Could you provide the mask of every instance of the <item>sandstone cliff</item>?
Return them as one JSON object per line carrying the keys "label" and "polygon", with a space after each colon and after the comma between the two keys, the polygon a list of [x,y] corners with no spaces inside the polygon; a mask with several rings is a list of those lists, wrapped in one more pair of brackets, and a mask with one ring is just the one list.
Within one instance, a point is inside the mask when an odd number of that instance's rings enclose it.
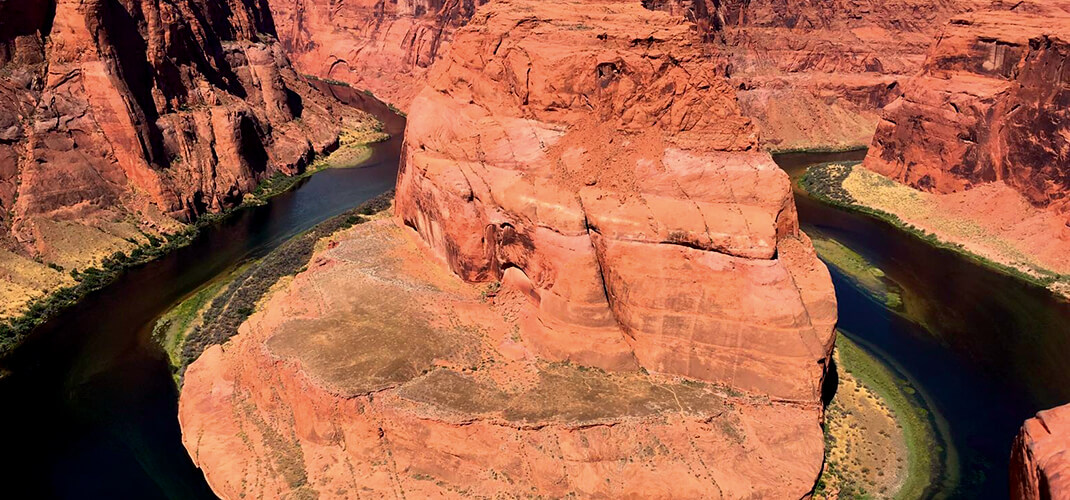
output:
{"label": "sandstone cliff", "polygon": [[962,191],[986,183],[1000,181],[1024,195],[1034,206],[1066,211],[1070,177],[1070,121],[1067,110],[1070,77],[1062,69],[1070,53],[1070,15],[1056,4],[1028,5],[1016,11],[982,12],[955,18],[940,35],[919,74],[904,86],[904,95],[886,108],[864,166],[926,191],[945,193]]}
{"label": "sandstone cliff", "polygon": [[256,2],[225,1],[158,2],[147,0],[21,0],[0,2],[0,222],[4,265],[0,271],[5,304],[20,304],[71,277],[43,265],[42,261],[67,270],[98,265],[101,257],[145,243],[145,234],[175,231],[178,222],[234,206],[263,179],[277,172],[291,174],[303,169],[313,154],[336,144],[343,118],[357,116],[333,104],[297,77],[275,39],[272,14]]}
{"label": "sandstone cliff", "polygon": [[1026,421],[1015,442],[1011,457],[1011,498],[1016,500],[1063,499],[1070,498],[1070,404],[1040,412],[1033,418]]}
{"label": "sandstone cliff", "polygon": [[361,89],[372,91],[377,97],[407,110],[412,97],[421,89],[427,69],[448,46],[454,30],[471,18],[476,7],[488,0],[359,0],[340,2],[325,0],[268,0],[279,28],[279,34],[287,53],[300,71],[319,77],[349,83]]}
{"label": "sandstone cliff", "polygon": [[[898,80],[917,72],[935,33],[951,16],[991,3],[978,0],[920,2],[916,0],[878,1],[836,1],[793,3],[782,0],[635,0],[644,6],[693,23],[693,29],[707,46],[705,52],[710,70],[727,77],[739,90],[739,100],[745,114],[754,118],[763,130],[763,146],[771,149],[863,147],[870,141],[880,109],[899,94]],[[428,67],[448,46],[455,30],[466,23],[477,5],[493,0],[467,0],[390,2],[375,0],[335,3],[324,0],[270,0],[282,39],[291,57],[303,72],[364,87],[405,110],[419,89]]]}
{"label": "sandstone cliff", "polygon": [[297,493],[336,496],[508,496],[798,498],[812,490],[823,460],[820,389],[832,347],[836,308],[830,277],[798,224],[788,178],[759,147],[757,128],[739,110],[733,85],[710,65],[702,32],[682,16],[646,9],[631,0],[567,1],[505,0],[482,5],[431,67],[426,86],[411,102],[396,201],[396,219],[363,224],[323,243],[307,270],[279,289],[224,347],[212,347],[187,369],[179,408],[185,445],[216,491],[226,498]]}

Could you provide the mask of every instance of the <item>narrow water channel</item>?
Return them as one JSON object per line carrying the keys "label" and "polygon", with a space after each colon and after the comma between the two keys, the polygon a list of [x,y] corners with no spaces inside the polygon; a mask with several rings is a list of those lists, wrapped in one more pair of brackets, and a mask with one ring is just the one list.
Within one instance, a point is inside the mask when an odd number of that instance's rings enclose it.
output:
{"label": "narrow water channel", "polygon": [[267,205],[240,211],[204,231],[191,245],[124,274],[117,282],[92,295],[35,331],[28,342],[0,363],[11,374],[0,381],[0,441],[5,456],[0,471],[4,498],[166,498],[181,499],[214,498],[199,470],[195,468],[182,446],[177,417],[177,395],[166,356],[150,336],[156,318],[194,290],[246,261],[265,255],[285,240],[394,187],[405,121],[379,102],[349,88],[322,86],[324,90],[379,117],[392,139],[374,146],[373,156],[360,168],[330,169],[311,176],[294,189],[271,200]]}
{"label": "narrow water channel", "polygon": [[[844,275],[832,268],[839,308],[839,325],[910,381],[927,401],[947,450],[937,452],[944,458],[952,457],[934,488],[934,496],[942,498],[1008,498],[1008,464],[1012,442],[1022,422],[1037,411],[1070,402],[1070,372],[1066,364],[1070,354],[1070,304],[1041,289],[992,270],[958,254],[932,246],[877,219],[831,207],[797,192],[796,199],[803,229],[829,236],[866,258],[902,289],[902,306],[894,310],[874,299]],[[810,166],[821,162],[861,160],[865,152],[830,154],[794,154],[775,156],[777,163],[796,179]]]}

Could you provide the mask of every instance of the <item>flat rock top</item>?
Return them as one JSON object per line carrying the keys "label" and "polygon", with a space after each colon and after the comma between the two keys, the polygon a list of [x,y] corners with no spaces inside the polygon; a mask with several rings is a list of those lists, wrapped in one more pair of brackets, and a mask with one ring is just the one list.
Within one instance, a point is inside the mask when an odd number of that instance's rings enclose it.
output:
{"label": "flat rock top", "polygon": [[627,418],[653,417],[674,413],[708,418],[722,413],[724,390],[708,384],[665,379],[641,373],[611,373],[566,362],[549,363],[535,359],[513,328],[520,320],[520,311],[534,305],[508,288],[493,291],[489,297],[487,288],[466,284],[454,276],[411,264],[422,262],[415,238],[405,236],[405,230],[386,220],[363,224],[317,258],[311,270],[295,281],[286,294],[288,307],[307,312],[265,324],[273,333],[265,344],[277,356],[295,360],[308,375],[333,392],[348,398],[395,388],[401,404],[420,414],[450,421],[464,421],[478,418],[536,427],[549,424],[581,426]]}

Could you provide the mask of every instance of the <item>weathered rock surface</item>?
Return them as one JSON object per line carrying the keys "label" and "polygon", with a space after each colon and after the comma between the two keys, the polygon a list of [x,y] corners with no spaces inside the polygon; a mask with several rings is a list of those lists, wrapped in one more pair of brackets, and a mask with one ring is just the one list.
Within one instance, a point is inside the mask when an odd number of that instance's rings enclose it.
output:
{"label": "weathered rock surface", "polygon": [[797,149],[862,147],[868,144],[878,120],[879,110],[899,95],[899,81],[916,73],[935,34],[951,16],[993,3],[975,0],[920,2],[916,0],[877,1],[837,0],[814,2],[791,2],[784,0],[646,0],[643,4],[696,19],[712,44],[724,53],[724,72],[739,89],[739,101],[745,114],[754,118],[761,128],[763,146],[772,149]]}
{"label": "weathered rock surface", "polygon": [[833,343],[836,306],[830,278],[798,224],[788,178],[759,147],[757,129],[740,111],[732,84],[708,64],[707,45],[693,23],[630,0],[609,1],[505,0],[482,5],[436,61],[411,105],[396,199],[396,220],[368,223],[331,238],[295,280],[281,287],[225,346],[210,348],[186,370],[180,405],[184,442],[217,493],[226,498],[315,494],[330,496],[467,496],[797,498],[810,493],[823,463],[820,390]]}
{"label": "weathered rock surface", "polygon": [[527,290],[508,281],[492,294],[427,261],[427,249],[410,230],[381,219],[337,235],[313,257],[313,264],[269,300],[225,346],[213,346],[187,369],[179,408],[184,443],[216,493],[224,498],[330,497],[341,498],[523,497],[527,496],[597,498],[800,498],[810,491],[823,461],[819,408],[735,394],[724,387],[637,372],[610,373],[572,363],[553,363],[539,359],[532,343],[517,326],[538,307]]}
{"label": "weathered rock surface", "polygon": [[361,89],[372,91],[377,97],[407,110],[412,97],[422,88],[427,69],[448,46],[454,30],[471,18],[476,7],[488,0],[356,0],[341,2],[326,0],[268,0],[279,29],[279,35],[287,53],[300,71],[319,77],[349,83]]}
{"label": "weathered rock surface", "polygon": [[0,183],[0,222],[11,233],[6,245],[53,262],[65,258],[55,250],[71,237],[70,232],[50,230],[71,223],[122,240],[109,226],[122,223],[136,236],[140,229],[167,228],[172,217],[182,220],[235,205],[264,178],[278,172],[293,173],[302,169],[313,154],[336,143],[341,124],[338,117],[346,114],[298,78],[275,39],[271,13],[256,2],[198,0],[174,3],[139,0],[0,1]]}
{"label": "weathered rock surface", "polygon": [[1057,500],[1070,498],[1070,404],[1040,412],[1036,416],[1025,422],[1015,442],[1011,457],[1011,498],[1026,500],[1052,499]]}
{"label": "weathered rock surface", "polygon": [[[712,72],[729,77],[738,90],[739,101],[745,114],[755,119],[762,129],[763,146],[773,149],[863,147],[869,143],[882,107],[899,95],[898,81],[917,72],[936,31],[952,16],[982,6],[1003,5],[979,0],[920,2],[916,0],[792,2],[783,0],[638,0],[644,7],[689,21],[706,46],[702,51]],[[270,0],[284,45],[301,71],[321,77],[344,81],[366,89],[406,110],[421,86],[428,68],[447,48],[455,30],[469,21],[476,6],[491,0],[466,0],[394,2],[366,0],[338,3],[325,0]]]}
{"label": "weathered rock surface", "polygon": [[866,167],[920,189],[941,193],[957,192],[989,182],[1003,182],[1024,195],[1034,206],[1066,211],[1070,186],[1070,116],[1068,112],[1070,78],[1062,68],[1070,55],[1070,14],[1056,3],[1040,6],[1027,4],[1016,11],[980,12],[955,18],[941,34],[919,75],[904,85],[904,95],[886,108],[865,163]]}
{"label": "weathered rock surface", "polygon": [[647,11],[629,2],[593,2],[581,13],[570,13],[557,3],[493,2],[457,34],[453,50],[436,65],[427,88],[413,100],[397,194],[397,212],[459,276],[470,281],[499,281],[508,270],[536,296],[540,313],[523,327],[543,358],[573,361],[610,370],[645,369],[712,381],[786,400],[816,403],[833,335],[835,304],[828,274],[799,229],[787,177],[758,146],[756,129],[739,111],[731,84],[710,69],[690,23],[664,13]]}

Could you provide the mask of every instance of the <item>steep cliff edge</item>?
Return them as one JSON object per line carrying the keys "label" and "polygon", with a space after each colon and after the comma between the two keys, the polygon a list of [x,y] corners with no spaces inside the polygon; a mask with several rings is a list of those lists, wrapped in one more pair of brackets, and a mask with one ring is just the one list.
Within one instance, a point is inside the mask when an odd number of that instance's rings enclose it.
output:
{"label": "steep cliff edge", "polygon": [[[763,146],[772,149],[795,149],[863,147],[869,143],[881,108],[899,95],[898,81],[916,73],[935,34],[952,15],[1004,3],[979,0],[920,2],[916,0],[792,2],[781,0],[635,0],[647,7],[694,23],[712,71],[729,78],[736,88],[744,114],[755,119],[762,130]],[[466,0],[393,2],[366,0],[335,3],[324,0],[270,0],[284,45],[301,71],[321,77],[347,82],[371,91],[406,110],[420,88],[427,69],[449,44],[455,30],[466,23],[477,6],[490,0]]]}
{"label": "steep cliff edge", "polygon": [[1040,412],[1034,417],[1025,422],[1015,442],[1011,457],[1011,498],[1017,500],[1062,499],[1070,498],[1070,404]]}
{"label": "steep cliff edge", "polygon": [[4,265],[0,269],[5,305],[18,304],[70,280],[70,271],[100,265],[104,256],[129,251],[163,233],[176,231],[179,222],[237,205],[262,180],[278,172],[292,174],[301,171],[315,154],[336,144],[345,120],[363,118],[334,104],[298,78],[277,42],[271,13],[256,2],[198,0],[174,3],[143,0],[35,0],[0,3],[0,172],[0,221]]}
{"label": "steep cliff edge", "polygon": [[340,2],[325,0],[268,0],[279,29],[279,35],[287,53],[300,71],[318,77],[347,83],[372,92],[381,99],[406,110],[412,98],[422,87],[427,70],[448,47],[454,31],[470,19],[476,7],[488,0],[359,0]]}
{"label": "steep cliff edge", "polygon": [[432,67],[426,87],[411,103],[394,219],[365,223],[322,242],[307,269],[279,288],[224,346],[210,348],[187,369],[179,406],[185,445],[217,493],[228,498],[301,494],[400,496],[639,496],[799,498],[811,492],[823,462],[821,387],[832,346],[836,307],[830,276],[799,227],[787,177],[758,146],[758,132],[737,107],[733,85],[706,65],[705,45],[690,21],[627,1],[572,2],[511,0],[482,5]]}
{"label": "steep cliff edge", "polygon": [[904,95],[886,108],[865,163],[866,167],[920,189],[941,193],[958,192],[990,182],[1003,182],[1025,196],[1035,206],[1066,211],[1070,186],[1070,117],[1067,110],[1070,77],[1061,69],[1070,55],[1070,13],[1053,5],[1039,12],[982,12],[953,19],[935,44],[920,74],[904,86]]}
{"label": "steep cliff edge", "polygon": [[[947,0],[938,2],[849,0],[794,2],[782,0],[644,0],[645,5],[697,20],[711,45],[724,53],[724,72],[738,88],[739,102],[745,114],[754,118],[761,129],[763,146],[772,150],[815,149],[837,149],[867,146],[876,127],[880,109],[899,95],[899,82],[917,72],[935,35],[951,16],[983,7],[999,8],[1004,3],[979,0]],[[1007,9],[1016,2],[1005,2]]]}

